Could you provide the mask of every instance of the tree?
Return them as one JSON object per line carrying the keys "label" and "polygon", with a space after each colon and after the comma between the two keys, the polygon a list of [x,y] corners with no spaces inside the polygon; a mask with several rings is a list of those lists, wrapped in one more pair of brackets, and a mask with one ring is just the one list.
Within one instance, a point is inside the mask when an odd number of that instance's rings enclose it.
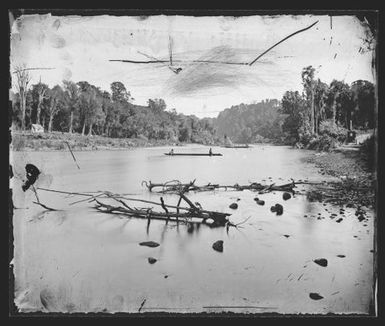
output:
{"label": "tree", "polygon": [[343,81],[333,80],[330,84],[328,93],[328,97],[327,101],[330,106],[331,104],[332,112],[332,120],[334,125],[338,124],[343,125],[347,128],[349,128],[350,122],[350,115],[353,108],[353,95],[348,84],[344,83]]}
{"label": "tree", "polygon": [[83,122],[82,135],[84,135],[86,126],[87,124],[89,127],[89,135],[91,135],[93,125],[101,114],[100,112],[102,111],[101,101],[97,94],[95,87],[89,87],[84,91],[82,91],[79,97],[79,105],[83,118]]}
{"label": "tree", "polygon": [[25,128],[25,124],[26,106],[26,101],[28,89],[29,84],[31,80],[31,77],[25,65],[21,65],[16,67],[16,72],[15,70],[17,86],[16,84],[17,89],[20,99],[20,107],[22,116],[21,117],[21,128],[24,132]]}
{"label": "tree", "polygon": [[73,124],[74,112],[78,109],[79,101],[79,90],[78,85],[71,81],[63,80],[64,87],[65,93],[65,99],[66,103],[69,108],[70,112],[70,116],[69,133],[73,133]]}
{"label": "tree", "polygon": [[49,117],[48,132],[52,132],[52,125],[54,117],[55,117],[64,103],[64,93],[62,88],[58,85],[56,85],[50,90],[48,94],[49,96],[49,100],[48,113]]}
{"label": "tree", "polygon": [[304,89],[308,103],[310,104],[310,113],[311,133],[315,133],[315,121],[314,100],[314,74],[315,70],[312,66],[308,66],[308,67],[303,68],[301,75],[303,83]]}
{"label": "tree", "polygon": [[130,103],[131,99],[132,100],[130,92],[128,91],[122,82],[114,82],[110,85],[112,97],[111,95],[111,97],[113,102],[123,102]]}
{"label": "tree", "polygon": [[39,83],[32,85],[32,101],[34,106],[36,106],[36,111],[35,124],[41,124],[41,113],[43,105],[43,104],[49,97],[48,92],[49,94],[49,89],[48,85],[44,84],[40,80]]}
{"label": "tree", "polygon": [[306,106],[305,101],[298,91],[293,92],[288,90],[284,95],[282,99],[282,106],[281,113],[285,114],[287,115],[282,126],[283,131],[288,132],[289,136],[294,138],[297,142],[300,138],[301,134],[307,131],[307,122],[308,122]]}
{"label": "tree", "polygon": [[365,129],[370,128],[370,129],[375,127],[375,89],[373,83],[363,80],[358,80],[353,82],[351,86],[351,90],[353,95],[354,105],[353,113],[354,112],[352,119],[353,123],[357,126],[361,126],[365,128]]}
{"label": "tree", "polygon": [[328,85],[324,83],[319,79],[318,80],[314,82],[314,99],[315,121],[315,133],[317,134],[319,133],[319,129],[320,123],[321,121],[326,119],[326,110],[325,112],[328,90]]}
{"label": "tree", "polygon": [[166,109],[166,104],[164,100],[162,99],[149,99],[148,102],[148,106],[152,112],[153,112],[156,114],[160,114],[160,113],[165,111]]}

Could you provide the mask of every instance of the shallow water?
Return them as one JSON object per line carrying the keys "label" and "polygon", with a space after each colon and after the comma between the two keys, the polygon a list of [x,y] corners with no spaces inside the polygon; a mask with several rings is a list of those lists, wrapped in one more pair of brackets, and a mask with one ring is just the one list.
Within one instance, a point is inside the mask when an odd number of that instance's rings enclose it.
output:
{"label": "shallow water", "polygon": [[[370,212],[368,221],[359,222],[352,209],[346,208],[342,223],[330,218],[331,213],[339,213],[339,207],[308,202],[305,195],[297,195],[286,202],[282,198],[282,191],[260,195],[249,191],[223,191],[188,194],[189,199],[200,202],[205,209],[232,213],[230,220],[234,223],[245,222],[237,228],[210,228],[205,225],[192,229],[183,223],[152,221],[147,235],[145,220],[95,212],[91,203],[70,204],[84,198],[40,191],[38,195],[41,202],[60,211],[49,212],[34,204],[35,196],[32,191],[21,192],[25,163],[33,163],[43,171],[37,183],[38,187],[77,192],[104,190],[159,201],[159,195],[150,193],[141,185],[141,181],[163,182],[176,179],[186,182],[196,179],[196,184],[215,183],[231,185],[254,182],[283,184],[295,180],[319,181],[331,178],[319,174],[314,166],[304,162],[304,158],[315,153],[281,146],[256,145],[248,149],[213,148],[213,152],[223,152],[223,157],[170,157],[162,154],[171,148],[147,148],[119,151],[74,152],[80,168],[76,166],[69,152],[22,152],[10,153],[15,175],[12,184],[14,191],[14,235],[15,303],[21,311],[53,311],[76,312],[102,311],[113,312],[137,312],[145,300],[140,312],[220,312],[224,311],[262,313],[270,312],[289,313],[368,313],[372,296],[373,270],[373,218]],[[208,147],[200,146],[174,148],[174,152],[208,152]],[[283,204],[284,212],[280,217],[269,211],[270,207],[276,203]],[[217,240],[224,240],[224,250],[221,254],[210,247]],[[139,242],[150,240],[161,244],[154,248],[139,246]],[[164,196],[167,204],[177,204],[178,197],[172,195]],[[312,261],[318,258],[327,258],[327,267],[320,266]],[[319,293],[324,299],[314,301],[308,296],[312,292]],[[267,203],[263,206],[257,205],[253,199],[256,195]],[[159,260],[154,264],[148,264],[148,256]],[[237,201],[239,207],[236,211],[228,206]],[[298,190],[307,190],[306,186],[298,186]]]}

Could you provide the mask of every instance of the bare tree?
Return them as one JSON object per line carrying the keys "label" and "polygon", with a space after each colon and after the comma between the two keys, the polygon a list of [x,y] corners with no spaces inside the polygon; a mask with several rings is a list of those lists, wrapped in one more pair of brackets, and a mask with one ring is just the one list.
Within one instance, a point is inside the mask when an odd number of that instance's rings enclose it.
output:
{"label": "bare tree", "polygon": [[15,71],[14,72],[16,76],[17,87],[18,93],[20,97],[20,108],[22,113],[21,122],[22,123],[21,127],[24,132],[25,128],[25,122],[26,104],[26,100],[27,96],[28,86],[31,80],[31,77],[28,71],[24,65],[21,66],[17,66]]}
{"label": "bare tree", "polygon": [[73,124],[74,112],[78,109],[79,99],[79,90],[77,85],[73,82],[64,80],[63,83],[66,96],[66,102],[70,109],[70,120],[69,133],[73,133]]}
{"label": "bare tree", "polygon": [[57,114],[59,111],[63,101],[63,91],[59,85],[57,85],[49,92],[50,102],[48,109],[49,117],[48,132],[51,132],[52,130],[53,119]]}
{"label": "bare tree", "polygon": [[48,99],[49,97],[47,93],[48,92],[48,88],[46,84],[41,83],[41,78],[40,81],[37,87],[38,100],[37,109],[36,121],[35,122],[36,124],[40,124],[41,106],[44,99]]}

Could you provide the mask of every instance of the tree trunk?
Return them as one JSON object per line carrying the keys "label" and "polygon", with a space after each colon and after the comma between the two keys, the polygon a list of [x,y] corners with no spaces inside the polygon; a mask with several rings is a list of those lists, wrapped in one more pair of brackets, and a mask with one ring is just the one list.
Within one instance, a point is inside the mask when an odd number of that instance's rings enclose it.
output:
{"label": "tree trunk", "polygon": [[314,103],[314,93],[312,88],[311,93],[311,133],[314,134],[315,130],[315,120]]}
{"label": "tree trunk", "polygon": [[21,100],[20,105],[22,114],[21,123],[21,128],[23,132],[25,129],[25,109],[26,111],[25,104],[25,96],[24,92],[20,92],[22,93],[20,94]]}
{"label": "tree trunk", "polygon": [[48,128],[48,132],[51,132],[52,130],[52,124],[53,118],[53,114],[50,114]]}
{"label": "tree trunk", "polygon": [[93,123],[91,122],[89,127],[89,131],[88,136],[91,136],[92,134],[92,129]]}
{"label": "tree trunk", "polygon": [[35,123],[38,124],[40,124],[40,119],[41,109],[41,105],[39,101],[37,108],[37,114]]}
{"label": "tree trunk", "polygon": [[72,133],[73,132],[72,128],[73,130],[73,110],[71,110],[70,119],[69,133]]}
{"label": "tree trunk", "polygon": [[336,125],[336,104],[337,92],[334,96],[332,107],[333,113],[332,120],[334,125]]}
{"label": "tree trunk", "polygon": [[82,131],[82,135],[83,137],[85,133],[86,121],[86,120],[84,120]]}

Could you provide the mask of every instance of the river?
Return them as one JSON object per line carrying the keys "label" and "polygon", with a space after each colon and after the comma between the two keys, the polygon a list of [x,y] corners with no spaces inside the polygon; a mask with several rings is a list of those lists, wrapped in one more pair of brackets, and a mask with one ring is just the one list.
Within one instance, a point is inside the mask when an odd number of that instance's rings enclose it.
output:
{"label": "river", "polygon": [[[192,229],[183,223],[152,221],[147,233],[147,220],[100,213],[92,208],[93,204],[86,202],[70,204],[84,198],[37,190],[41,202],[60,211],[47,211],[32,202],[36,200],[33,191],[21,192],[21,184],[25,177],[24,164],[33,162],[42,172],[35,186],[59,190],[80,192],[106,190],[116,193],[128,194],[132,197],[159,201],[160,195],[151,193],[141,185],[142,181],[163,182],[177,179],[185,183],[196,179],[196,184],[215,183],[231,185],[253,182],[283,184],[295,180],[323,181],[333,179],[319,173],[313,165],[305,162],[305,158],[316,153],[283,146],[256,145],[248,149],[233,149],[213,147],[213,152],[223,152],[223,157],[170,157],[162,154],[171,148],[145,148],[116,151],[73,152],[81,169],[78,169],[69,152],[11,152],[11,159],[15,175],[11,184],[14,190],[14,250],[15,304],[21,312],[48,311],[71,312],[180,312],[293,313],[353,313],[368,314],[373,292],[373,212],[367,222],[361,224],[354,214],[355,210],[347,207],[341,224],[329,217],[333,213],[339,214],[339,207],[307,200],[305,195],[299,194],[286,201],[282,200],[282,191],[260,195],[249,191],[222,191],[187,194],[193,202],[199,202],[205,209],[232,213],[230,220],[234,223],[241,223],[238,228],[211,228],[205,225]],[[173,148],[175,152],[208,152],[208,147],[198,145]],[[284,206],[284,213],[277,217],[269,208],[278,202]],[[219,239],[224,241],[224,252],[213,251],[212,244]],[[137,245],[143,241],[157,241],[161,246],[154,248]],[[174,205],[178,199],[175,195],[167,195],[164,202]],[[329,264],[324,268],[313,261],[318,258],[326,258]],[[319,293],[323,298],[315,301],[309,297],[309,293]],[[257,205],[253,199],[257,196],[266,202],[264,206]],[[238,209],[233,210],[228,207],[233,201],[238,203]],[[148,257],[157,258],[156,264],[149,264]],[[298,190],[305,192],[308,186],[298,186]],[[145,204],[136,203],[137,208]]]}

